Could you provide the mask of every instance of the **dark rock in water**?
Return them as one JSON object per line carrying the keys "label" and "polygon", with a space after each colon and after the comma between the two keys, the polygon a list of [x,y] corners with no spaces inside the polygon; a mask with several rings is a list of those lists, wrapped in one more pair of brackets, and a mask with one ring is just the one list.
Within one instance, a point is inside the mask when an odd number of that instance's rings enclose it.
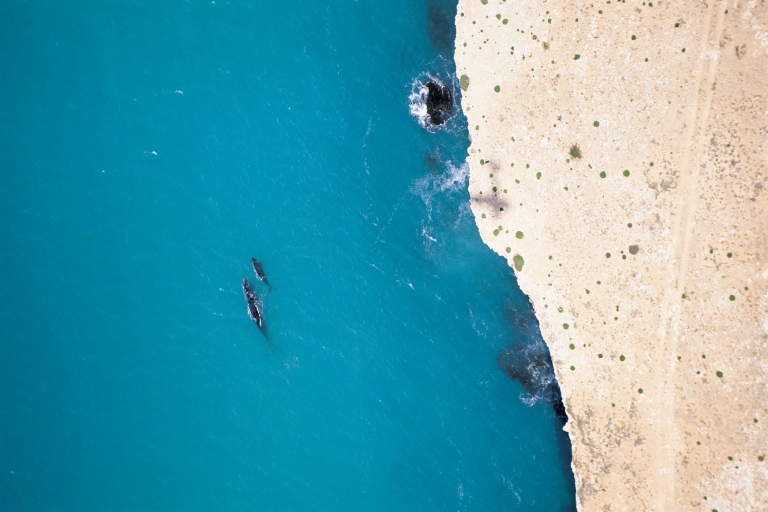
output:
{"label": "dark rock in water", "polygon": [[498,356],[497,361],[498,367],[512,379],[520,382],[527,394],[536,399],[543,399],[552,405],[556,416],[564,422],[567,422],[567,416],[559,387],[555,378],[550,356],[544,349],[536,345],[516,344],[507,348]]}
{"label": "dark rock in water", "polygon": [[530,302],[527,302],[527,309],[509,298],[505,298],[503,302],[503,308],[506,319],[515,332],[524,333],[528,333],[539,330],[536,320],[535,313],[533,306]]}
{"label": "dark rock in water", "polygon": [[558,384],[555,382],[555,387],[552,399],[552,404],[556,417],[564,423],[568,423],[568,418],[567,414],[562,398],[561,392]]}
{"label": "dark rock in water", "polygon": [[427,113],[430,118],[430,122],[434,125],[440,125],[444,124],[452,112],[453,102],[452,95],[449,88],[442,84],[429,81],[426,85],[428,92],[426,101]]}
{"label": "dark rock in water", "polygon": [[454,44],[456,33],[455,19],[456,11],[456,2],[447,1],[437,2],[434,0],[430,0],[428,10],[428,31],[431,43],[438,52],[446,55],[453,52]]}
{"label": "dark rock in water", "polygon": [[435,150],[427,154],[425,158],[427,166],[430,172],[436,172],[441,161],[441,156],[439,150],[435,148]]}
{"label": "dark rock in water", "polygon": [[553,370],[549,356],[535,347],[522,344],[515,344],[502,352],[497,359],[497,364],[511,379],[519,381],[527,393],[533,397],[539,397],[548,398],[551,393],[551,384],[554,380]]}

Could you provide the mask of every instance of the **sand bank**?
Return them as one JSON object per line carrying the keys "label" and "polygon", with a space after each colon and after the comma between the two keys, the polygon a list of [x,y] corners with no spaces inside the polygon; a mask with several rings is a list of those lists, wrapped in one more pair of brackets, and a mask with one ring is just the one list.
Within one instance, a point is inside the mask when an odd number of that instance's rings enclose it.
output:
{"label": "sand bank", "polygon": [[569,416],[579,510],[768,510],[768,377],[768,3],[761,1],[608,2],[459,0],[455,62],[463,91],[462,106],[470,124],[470,193],[478,227],[485,242],[515,266],[520,286],[531,298],[553,358]]}

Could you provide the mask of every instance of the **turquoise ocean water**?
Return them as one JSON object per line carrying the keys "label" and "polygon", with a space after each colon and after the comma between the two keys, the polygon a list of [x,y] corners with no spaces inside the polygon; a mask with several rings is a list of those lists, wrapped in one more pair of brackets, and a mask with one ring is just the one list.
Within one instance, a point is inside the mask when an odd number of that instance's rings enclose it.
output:
{"label": "turquoise ocean water", "polygon": [[[452,21],[456,5],[429,0],[353,1],[83,1],[5,0],[0,9],[0,510],[276,510],[469,510],[572,511],[573,483],[562,433],[549,403],[530,404],[521,386],[499,370],[495,358],[508,344],[540,342],[537,326],[506,262],[482,244],[468,205],[465,123],[460,113],[434,134],[421,128],[408,111],[414,82],[430,73],[452,85]],[[249,319],[240,286],[243,276],[253,278],[250,256],[260,259],[275,290],[263,300],[268,342]]]}

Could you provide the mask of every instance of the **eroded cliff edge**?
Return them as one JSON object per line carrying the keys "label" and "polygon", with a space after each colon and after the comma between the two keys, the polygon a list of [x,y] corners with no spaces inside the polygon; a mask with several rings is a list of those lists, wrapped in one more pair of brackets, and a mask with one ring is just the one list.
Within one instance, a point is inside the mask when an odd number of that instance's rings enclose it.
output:
{"label": "eroded cliff edge", "polygon": [[579,510],[768,510],[768,353],[768,3],[761,1],[608,2],[459,0],[455,60],[472,141],[469,152],[471,205],[483,240],[514,266],[521,288],[530,296],[552,355],[569,417]]}

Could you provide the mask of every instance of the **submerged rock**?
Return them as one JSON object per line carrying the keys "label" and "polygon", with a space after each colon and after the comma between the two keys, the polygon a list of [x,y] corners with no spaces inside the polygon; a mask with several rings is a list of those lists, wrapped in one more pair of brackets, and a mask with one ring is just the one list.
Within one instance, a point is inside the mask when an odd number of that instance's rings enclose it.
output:
{"label": "submerged rock", "polygon": [[427,113],[429,117],[431,124],[436,125],[443,125],[452,113],[453,101],[450,89],[446,86],[438,82],[430,81],[425,85],[428,89],[426,103]]}
{"label": "submerged rock", "polygon": [[550,356],[543,348],[537,345],[528,345],[519,343],[510,346],[500,353],[497,359],[497,364],[511,379],[519,381],[532,401],[544,400],[552,406],[557,417],[564,422],[568,421],[559,386],[555,378]]}
{"label": "submerged rock", "polygon": [[430,0],[428,10],[428,31],[430,40],[434,48],[440,53],[446,55],[453,53],[456,30],[455,20],[456,12],[456,1],[450,2]]}

